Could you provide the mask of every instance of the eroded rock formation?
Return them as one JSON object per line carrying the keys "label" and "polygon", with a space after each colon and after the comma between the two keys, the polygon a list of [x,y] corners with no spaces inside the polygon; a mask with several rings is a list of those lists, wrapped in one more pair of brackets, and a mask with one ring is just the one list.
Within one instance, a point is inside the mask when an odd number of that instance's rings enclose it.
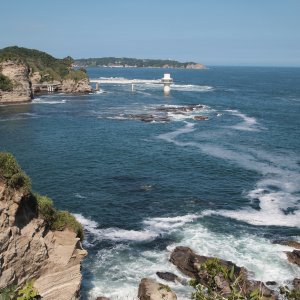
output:
{"label": "eroded rock formation", "polygon": [[9,78],[12,84],[12,91],[4,91],[0,90],[0,103],[23,102],[31,101],[32,97],[31,83],[29,79],[29,68],[24,64],[20,62],[8,60],[0,63],[0,73]]}
{"label": "eroded rock formation", "polygon": [[176,300],[177,298],[174,292],[172,292],[170,288],[167,286],[159,283],[152,279],[147,278],[143,278],[140,283],[138,291],[138,299],[143,300]]}
{"label": "eroded rock formation", "polygon": [[0,175],[0,288],[6,287],[12,284],[21,285],[29,280],[33,280],[35,287],[41,296],[46,300],[54,299],[67,300],[78,298],[81,281],[80,265],[81,261],[86,254],[86,251],[82,249],[80,241],[74,232],[68,230],[62,231],[52,231],[48,229],[43,219],[38,218],[37,203],[31,193],[16,189],[9,186]]}
{"label": "eroded rock formation", "polygon": [[92,88],[89,84],[89,80],[86,78],[87,79],[82,79],[78,81],[77,81],[70,79],[63,80],[61,88],[62,92],[69,93],[87,93],[92,92]]}

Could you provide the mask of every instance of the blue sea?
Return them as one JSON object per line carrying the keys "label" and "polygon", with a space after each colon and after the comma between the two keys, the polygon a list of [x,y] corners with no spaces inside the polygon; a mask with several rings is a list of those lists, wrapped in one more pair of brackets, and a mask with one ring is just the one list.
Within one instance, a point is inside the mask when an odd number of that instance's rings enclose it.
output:
{"label": "blue sea", "polygon": [[[94,299],[100,295],[118,299],[136,299],[139,281],[144,277],[156,278],[156,271],[168,271],[181,275],[168,260],[172,249],[179,245],[189,246],[198,253],[230,260],[250,270],[252,278],[265,281],[271,280],[283,284],[300,275],[299,268],[289,263],[284,252],[292,248],[271,243],[279,238],[300,240],[300,68],[212,67],[205,70],[91,68],[87,70],[91,79],[107,78],[132,79],[158,79],[169,72],[174,80],[170,96],[164,96],[160,85],[151,84],[137,85],[132,93],[130,85],[117,84],[113,85],[103,84],[97,93],[79,96],[63,94],[49,94],[36,97],[31,104],[0,106],[0,149],[13,153],[27,174],[31,177],[34,190],[52,197],[57,207],[72,212],[85,227],[85,247],[89,254],[83,264],[82,299]],[[170,121],[145,122],[128,117],[137,114],[165,115]],[[189,299],[192,289],[168,282],[180,299]],[[192,111],[175,111],[181,107],[192,107]],[[209,118],[199,122],[193,118],[201,115]]]}

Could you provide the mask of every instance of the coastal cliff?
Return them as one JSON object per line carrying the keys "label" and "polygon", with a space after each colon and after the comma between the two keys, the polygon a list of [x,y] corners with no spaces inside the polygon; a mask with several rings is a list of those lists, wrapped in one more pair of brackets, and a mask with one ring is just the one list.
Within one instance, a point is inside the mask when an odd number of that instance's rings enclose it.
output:
{"label": "coastal cliff", "polygon": [[49,85],[54,86],[53,91],[75,94],[92,92],[92,88],[89,84],[89,79],[84,69],[76,70],[72,69],[73,60],[70,56],[63,59],[57,59],[46,53],[37,50],[18,47],[8,47],[0,50],[0,103],[14,103],[30,101],[35,93],[46,92]]}
{"label": "coastal cliff", "polygon": [[28,178],[22,171],[14,159],[9,153],[0,153],[0,297],[2,289],[14,286],[20,294],[20,288],[28,283],[32,283],[36,293],[46,300],[59,299],[63,300],[78,299],[82,275],[80,271],[81,261],[87,253],[81,246],[82,229],[73,216],[66,212],[58,211],[53,208],[49,198],[33,194],[30,189],[30,182]]}
{"label": "coastal cliff", "polygon": [[26,102],[32,100],[32,94],[31,83],[29,79],[29,75],[30,69],[23,63],[10,60],[0,62],[0,72],[2,75],[3,80],[2,89],[0,85],[0,102],[6,103],[13,102]]}

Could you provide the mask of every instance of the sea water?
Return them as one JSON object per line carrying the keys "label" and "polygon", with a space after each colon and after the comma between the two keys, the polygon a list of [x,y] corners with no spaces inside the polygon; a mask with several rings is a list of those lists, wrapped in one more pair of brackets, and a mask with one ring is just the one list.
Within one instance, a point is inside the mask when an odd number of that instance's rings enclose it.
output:
{"label": "sea water", "polygon": [[[299,267],[288,263],[285,252],[292,248],[271,243],[279,239],[299,239],[300,229],[300,134],[300,68],[212,67],[206,70],[184,70],[88,68],[90,79],[118,77],[120,84],[103,84],[99,92],[86,95],[49,94],[36,97],[32,103],[0,107],[0,149],[13,153],[32,180],[34,190],[52,197],[57,207],[71,211],[85,227],[84,245],[89,254],[83,264],[82,299],[94,299],[100,295],[118,299],[136,299],[139,281],[144,277],[156,278],[156,271],[169,271],[182,276],[168,260],[172,249],[179,245],[188,246],[201,255],[216,256],[246,267],[254,279],[266,281],[271,279],[283,285],[299,275]],[[199,105],[192,112],[165,112],[170,121],[145,122],[129,119],[130,114],[157,114],[157,108],[191,105]],[[122,85],[122,79],[144,79],[153,80],[162,78],[164,72],[169,72],[174,79],[170,96],[164,96],[160,85],[152,84],[135,85],[133,93],[130,85]],[[180,299],[189,299],[192,289],[168,282]],[[195,121],[197,115],[209,117],[207,121]]]}

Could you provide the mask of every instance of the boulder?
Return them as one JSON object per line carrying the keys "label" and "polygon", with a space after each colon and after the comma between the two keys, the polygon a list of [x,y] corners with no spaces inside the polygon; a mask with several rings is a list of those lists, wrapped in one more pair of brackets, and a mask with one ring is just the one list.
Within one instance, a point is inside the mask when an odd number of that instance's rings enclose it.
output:
{"label": "boulder", "polygon": [[[174,249],[170,256],[170,260],[181,272],[190,277],[194,279],[203,285],[208,287],[210,279],[209,274],[206,270],[201,269],[201,265],[215,257],[211,257],[198,255],[189,248],[180,246]],[[261,290],[263,296],[269,299],[276,299],[274,292],[265,286],[262,282],[258,281],[250,280],[247,278],[248,272],[245,268],[236,265],[230,261],[219,259],[220,265],[230,270],[234,269],[234,278],[240,278],[240,285],[239,283],[240,292],[244,295],[249,295],[250,293],[258,288]],[[230,280],[224,277],[221,272],[214,277],[214,281],[217,287],[219,293],[225,296],[230,294]]]}
{"label": "boulder", "polygon": [[288,252],[286,253],[289,261],[290,262],[299,266],[300,266],[300,250],[293,250],[292,252]]}
{"label": "boulder", "polygon": [[156,275],[160,278],[166,281],[177,282],[181,283],[183,285],[187,285],[187,280],[184,278],[178,276],[172,273],[168,272],[156,272]]}
{"label": "boulder", "polygon": [[170,288],[168,286],[161,284],[156,281],[152,279],[147,278],[143,278],[140,283],[138,291],[138,299],[143,300],[174,300],[178,299],[174,292],[172,292]]}
{"label": "boulder", "polygon": [[62,81],[62,85],[61,88],[62,92],[67,93],[79,94],[92,92],[92,88],[89,84],[89,80],[86,78],[87,79],[82,79],[77,81],[72,79],[66,79]]}
{"label": "boulder", "polygon": [[101,297],[97,297],[96,300],[109,300],[111,299],[103,296],[99,296]]}
{"label": "boulder", "polygon": [[208,117],[204,116],[194,116],[194,118],[192,119],[199,121],[208,120]]}
{"label": "boulder", "polygon": [[299,278],[295,278],[293,281],[293,285],[296,290],[300,292],[300,279]]}

